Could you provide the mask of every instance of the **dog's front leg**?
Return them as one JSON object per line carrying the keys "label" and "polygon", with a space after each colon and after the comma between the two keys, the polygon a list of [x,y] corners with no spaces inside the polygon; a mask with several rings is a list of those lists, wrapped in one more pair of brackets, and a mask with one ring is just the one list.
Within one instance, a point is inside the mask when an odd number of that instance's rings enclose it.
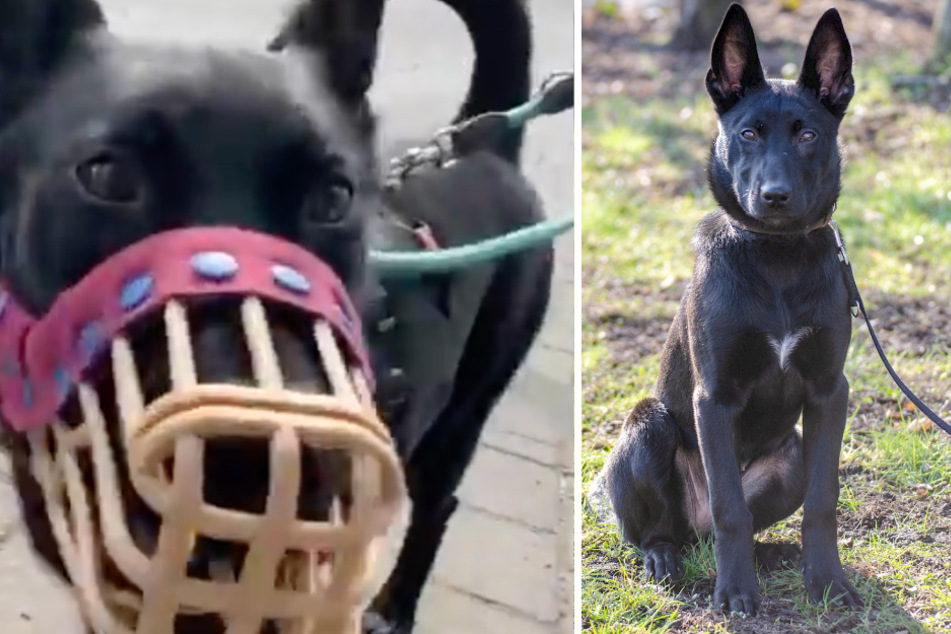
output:
{"label": "dog's front leg", "polygon": [[699,388],[694,393],[694,412],[699,436],[701,453],[708,482],[710,503],[714,529],[714,544],[717,567],[717,576],[714,597],[714,605],[722,611],[734,611],[751,615],[755,614],[759,605],[759,590],[754,564],[753,517],[745,502],[735,449],[733,425],[741,407],[739,403],[725,402]]}
{"label": "dog's front leg", "polygon": [[807,593],[812,601],[820,603],[826,598],[840,602],[851,607],[860,607],[864,603],[854,586],[846,579],[838,554],[836,510],[839,492],[838,467],[842,440],[846,421],[849,385],[845,376],[823,387],[820,381],[811,385],[803,411],[803,434],[806,488],[803,510],[802,532],[803,568]]}

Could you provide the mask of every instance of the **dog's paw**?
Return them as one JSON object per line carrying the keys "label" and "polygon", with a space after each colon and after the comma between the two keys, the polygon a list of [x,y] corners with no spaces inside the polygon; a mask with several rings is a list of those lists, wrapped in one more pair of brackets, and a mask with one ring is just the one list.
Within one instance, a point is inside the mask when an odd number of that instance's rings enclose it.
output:
{"label": "dog's paw", "polygon": [[654,548],[644,550],[644,565],[647,573],[652,581],[669,583],[678,581],[683,577],[684,571],[682,557],[678,548],[672,545],[665,544]]}
{"label": "dog's paw", "polygon": [[789,543],[768,543],[756,542],[754,546],[754,553],[757,564],[760,569],[767,572],[784,569],[793,569],[797,567],[801,560],[802,553],[800,548],[797,544]]}
{"label": "dog's paw", "polygon": [[736,613],[746,616],[755,616],[760,606],[759,589],[754,575],[752,584],[745,584],[724,582],[722,577],[718,577],[714,595],[714,607],[724,613]]}
{"label": "dog's paw", "polygon": [[847,607],[853,609],[864,607],[864,602],[856,588],[846,579],[844,573],[832,574],[825,574],[817,572],[811,573],[807,570],[805,574],[805,582],[807,593],[811,602],[819,604],[828,603]]}

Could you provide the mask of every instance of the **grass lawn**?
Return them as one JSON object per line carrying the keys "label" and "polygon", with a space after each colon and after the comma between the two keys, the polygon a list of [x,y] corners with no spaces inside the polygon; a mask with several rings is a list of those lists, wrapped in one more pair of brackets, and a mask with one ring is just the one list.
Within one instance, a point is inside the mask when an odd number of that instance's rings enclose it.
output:
{"label": "grass lawn", "polygon": [[[840,465],[839,545],[846,570],[868,604],[861,612],[807,604],[801,572],[791,571],[760,575],[763,606],[757,618],[725,617],[710,609],[716,568],[710,543],[702,543],[688,552],[685,580],[672,590],[651,585],[643,574],[638,549],[621,543],[614,527],[598,524],[583,499],[583,630],[600,634],[638,632],[824,633],[839,632],[890,634],[925,632],[951,633],[951,441],[939,430],[926,428],[884,371],[860,320],[856,320],[846,371],[852,386],[849,420]],[[643,98],[603,97],[584,109],[583,204],[583,392],[582,485],[585,492],[598,473],[629,409],[648,393],[656,377],[660,351],[693,261],[689,243],[695,224],[715,206],[705,187],[702,166],[717,124],[701,84],[695,94]],[[841,130],[848,157],[843,194],[837,215],[866,305],[893,364],[909,385],[939,413],[951,414],[951,116],[920,102],[913,92],[893,93],[888,79],[904,61],[897,59],[856,67],[857,93]],[[758,538],[798,542],[801,511]]]}

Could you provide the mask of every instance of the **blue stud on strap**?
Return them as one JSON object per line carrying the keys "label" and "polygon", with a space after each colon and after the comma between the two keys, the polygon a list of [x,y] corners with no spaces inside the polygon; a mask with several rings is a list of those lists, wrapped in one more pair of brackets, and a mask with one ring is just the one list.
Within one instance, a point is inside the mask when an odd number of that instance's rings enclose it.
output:
{"label": "blue stud on strap", "polygon": [[237,273],[239,266],[236,258],[228,253],[220,251],[206,251],[194,254],[190,259],[190,264],[195,273],[204,278],[213,281],[223,281],[232,278]]}
{"label": "blue stud on strap", "polygon": [[154,287],[154,279],[150,274],[144,273],[132,279],[125,283],[120,292],[119,302],[124,311],[130,311],[135,309],[148,299]]}
{"label": "blue stud on strap", "polygon": [[309,293],[311,289],[310,282],[298,271],[288,266],[280,264],[277,264],[272,267],[272,273],[275,283],[287,290],[299,295],[305,295]]}
{"label": "blue stud on strap", "polygon": [[22,387],[22,399],[24,407],[30,408],[33,406],[34,398],[32,383],[28,379],[24,379]]}
{"label": "blue stud on strap", "polygon": [[61,400],[66,397],[70,390],[70,379],[66,369],[62,366],[57,366],[54,372],[54,379],[56,386],[58,396]]}
{"label": "blue stud on strap", "polygon": [[90,322],[83,327],[80,333],[78,345],[80,356],[85,364],[97,352],[103,341],[102,328],[98,322]]}

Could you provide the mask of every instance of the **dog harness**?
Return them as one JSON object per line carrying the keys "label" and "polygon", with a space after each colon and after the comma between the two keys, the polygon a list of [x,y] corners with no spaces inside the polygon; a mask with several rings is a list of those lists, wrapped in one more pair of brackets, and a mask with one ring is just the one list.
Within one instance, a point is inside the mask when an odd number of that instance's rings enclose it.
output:
{"label": "dog harness", "polygon": [[[56,299],[44,316],[29,315],[4,282],[0,291],[0,412],[5,423],[28,438],[33,476],[40,485],[59,550],[87,624],[100,634],[171,634],[177,617],[215,614],[228,634],[257,634],[268,620],[282,633],[357,634],[363,612],[394,565],[396,549],[385,550],[386,544],[401,544],[409,510],[403,471],[388,429],[381,422],[373,404],[373,379],[358,316],[342,283],[329,266],[300,247],[271,236],[235,228],[214,227],[175,230],[151,236],[111,256]],[[252,439],[269,444],[268,500],[261,514],[214,506],[203,499],[203,462],[206,445],[224,439]],[[253,372],[252,385],[200,382],[188,313],[211,298],[234,297]],[[267,315],[272,305],[305,316],[312,324],[313,346],[327,380],[305,392],[286,386]],[[325,521],[300,520],[296,503],[302,487],[302,452],[345,457],[344,478],[334,478]],[[148,397],[143,385],[144,359],[136,359],[136,345],[146,323],[161,323],[168,355],[168,390]],[[197,538],[215,539],[247,549],[243,564],[195,577],[187,569]],[[137,495],[160,520],[154,549],[138,544],[128,523],[123,472]],[[115,566],[136,590],[115,587],[103,574],[106,566]]]}

